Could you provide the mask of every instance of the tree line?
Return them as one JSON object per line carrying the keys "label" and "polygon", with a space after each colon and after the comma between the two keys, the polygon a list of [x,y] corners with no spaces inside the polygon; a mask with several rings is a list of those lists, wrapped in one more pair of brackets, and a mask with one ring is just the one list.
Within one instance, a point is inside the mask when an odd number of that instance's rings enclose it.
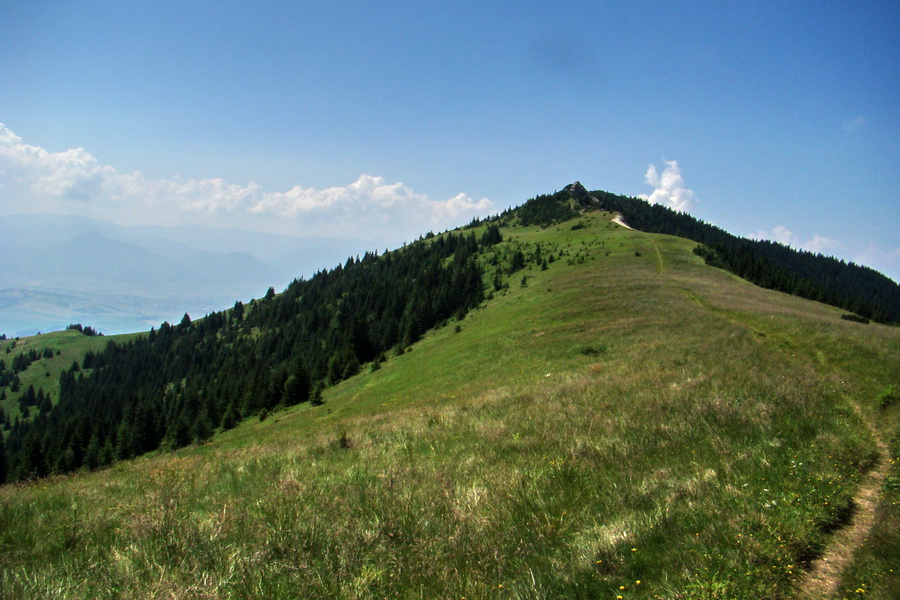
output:
{"label": "tree line", "polygon": [[264,418],[272,410],[305,402],[321,403],[321,390],[359,372],[364,364],[377,369],[388,352],[402,353],[429,330],[453,318],[461,318],[484,300],[484,274],[477,258],[480,252],[502,241],[495,224],[478,238],[473,231],[432,236],[392,252],[349,258],[345,264],[293,282],[279,295],[271,287],[263,297],[193,321],[187,313],[177,325],[165,323],[147,334],[123,343],[111,339],[103,351],[89,352],[59,377],[59,404],[45,411],[43,393],[27,393],[29,407],[37,401],[37,413],[31,420],[17,419],[0,448],[0,483],[103,466],[161,448],[176,448],[208,439],[214,432],[234,427],[241,419],[254,415]]}
{"label": "tree line", "polygon": [[602,191],[588,191],[577,183],[554,195],[558,202],[567,206],[571,203],[581,209],[598,209],[621,213],[628,225],[640,231],[673,235],[700,243],[696,251],[707,263],[727,270],[759,286],[826,303],[852,312],[861,317],[885,324],[900,324],[900,285],[873,269],[820,254],[797,250],[773,241],[741,238],[685,213],[675,211],[663,205],[649,203],[643,199],[621,196]]}

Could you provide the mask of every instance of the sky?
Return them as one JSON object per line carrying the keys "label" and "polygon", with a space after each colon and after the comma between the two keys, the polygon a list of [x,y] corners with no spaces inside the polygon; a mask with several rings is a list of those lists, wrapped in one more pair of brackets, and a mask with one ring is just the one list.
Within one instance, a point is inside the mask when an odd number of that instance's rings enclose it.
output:
{"label": "sky", "polygon": [[205,223],[302,236],[318,235],[371,240],[374,247],[395,246],[427,232],[448,229],[580,181],[587,187],[661,202],[742,236],[770,239],[870,266],[900,281],[900,2],[677,2],[483,2],[224,2],[7,0],[0,21],[0,214],[34,213],[79,214],[123,224]]}

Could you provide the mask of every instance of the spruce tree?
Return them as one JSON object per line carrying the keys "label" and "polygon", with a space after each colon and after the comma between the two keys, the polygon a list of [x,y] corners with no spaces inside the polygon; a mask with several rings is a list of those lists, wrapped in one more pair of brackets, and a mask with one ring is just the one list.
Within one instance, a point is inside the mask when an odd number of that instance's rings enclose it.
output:
{"label": "spruce tree", "polygon": [[48,474],[47,466],[42,446],[37,434],[35,431],[31,431],[25,438],[21,454],[23,461],[21,468],[21,478],[42,477]]}
{"label": "spruce tree", "polygon": [[52,401],[50,395],[48,394],[45,395],[41,388],[38,395],[38,402],[39,410],[41,414],[45,414],[49,413],[52,409]]}
{"label": "spruce tree", "polygon": [[228,405],[223,415],[221,424],[222,430],[226,431],[234,428],[238,423],[240,416],[235,407],[235,403],[231,401]]}
{"label": "spruce tree", "polygon": [[282,403],[286,406],[291,406],[305,402],[309,400],[310,392],[310,380],[308,372],[300,365],[298,365],[284,383],[284,391],[282,397]]}
{"label": "spruce tree", "polygon": [[322,394],[322,386],[320,383],[316,383],[313,388],[311,394],[311,404],[314,406],[320,406],[325,403]]}
{"label": "spruce tree", "polygon": [[511,274],[525,267],[525,259],[524,255],[521,250],[518,249],[513,253],[508,271]]}
{"label": "spruce tree", "polygon": [[101,447],[99,438],[96,433],[93,433],[85,451],[84,466],[91,470],[95,470],[101,465],[100,458]]}
{"label": "spruce tree", "polygon": [[205,441],[211,437],[213,433],[213,428],[210,422],[209,416],[206,407],[202,406],[192,424],[191,430],[190,434],[194,442],[200,443]]}
{"label": "spruce tree", "polygon": [[6,482],[8,470],[8,462],[5,441],[4,436],[0,434],[0,485]]}

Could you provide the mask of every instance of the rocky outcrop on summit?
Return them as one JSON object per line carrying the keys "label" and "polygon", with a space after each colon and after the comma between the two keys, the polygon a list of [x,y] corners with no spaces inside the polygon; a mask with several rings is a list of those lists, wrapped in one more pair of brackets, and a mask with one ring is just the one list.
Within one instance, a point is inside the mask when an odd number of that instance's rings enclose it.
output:
{"label": "rocky outcrop on summit", "polygon": [[571,196],[581,208],[596,208],[599,203],[599,201],[591,195],[586,188],[582,185],[580,181],[575,181],[575,182],[565,187],[563,191]]}

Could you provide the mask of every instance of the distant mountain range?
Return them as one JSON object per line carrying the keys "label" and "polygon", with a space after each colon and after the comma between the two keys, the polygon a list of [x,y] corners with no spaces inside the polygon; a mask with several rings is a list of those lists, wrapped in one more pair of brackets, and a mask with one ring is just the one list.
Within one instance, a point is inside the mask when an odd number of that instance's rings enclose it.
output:
{"label": "distant mountain range", "polygon": [[109,334],[145,330],[166,320],[179,320],[185,311],[195,317],[230,306],[236,301],[261,296],[269,286],[284,287],[296,277],[307,277],[323,265],[336,264],[350,255],[376,249],[368,241],[328,238],[300,238],[244,230],[196,226],[123,226],[83,217],[37,214],[0,217],[0,333],[16,336],[65,328],[70,323],[81,322]]}

